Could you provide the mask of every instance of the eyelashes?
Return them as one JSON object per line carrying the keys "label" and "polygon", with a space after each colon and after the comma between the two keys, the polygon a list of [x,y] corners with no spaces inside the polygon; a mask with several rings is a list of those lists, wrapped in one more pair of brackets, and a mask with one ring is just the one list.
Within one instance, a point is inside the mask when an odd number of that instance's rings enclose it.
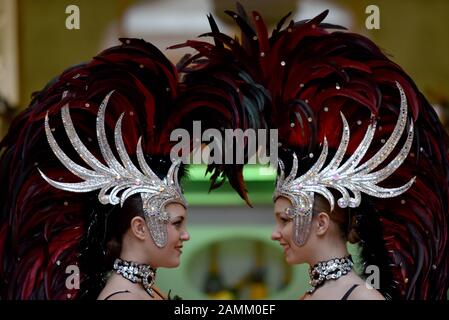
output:
{"label": "eyelashes", "polygon": [[176,228],[180,228],[182,226],[183,222],[184,221],[179,220],[177,221],[172,222],[172,226],[173,224]]}
{"label": "eyelashes", "polygon": [[280,215],[278,216],[278,220],[281,224],[285,224],[291,221],[291,219],[286,217],[284,217]]}

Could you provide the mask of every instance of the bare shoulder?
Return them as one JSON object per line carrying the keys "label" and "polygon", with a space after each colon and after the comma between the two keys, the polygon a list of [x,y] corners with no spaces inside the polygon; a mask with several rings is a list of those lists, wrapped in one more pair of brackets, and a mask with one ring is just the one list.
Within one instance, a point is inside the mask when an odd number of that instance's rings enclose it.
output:
{"label": "bare shoulder", "polygon": [[373,288],[369,288],[365,285],[360,285],[356,287],[348,298],[348,300],[385,300],[385,299],[380,292]]}

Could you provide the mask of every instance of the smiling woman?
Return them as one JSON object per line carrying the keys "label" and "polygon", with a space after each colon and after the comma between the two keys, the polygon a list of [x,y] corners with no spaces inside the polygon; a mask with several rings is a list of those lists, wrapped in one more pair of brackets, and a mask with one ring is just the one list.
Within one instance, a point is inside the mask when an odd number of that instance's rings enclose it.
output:
{"label": "smiling woman", "polygon": [[[194,73],[188,82],[181,83],[176,67],[153,45],[140,39],[120,39],[122,44],[104,50],[87,63],[74,66],[66,70],[34,96],[30,106],[15,119],[5,139],[0,142],[0,175],[4,188],[0,196],[2,206],[0,216],[0,289],[2,299],[156,299],[164,298],[153,285],[157,267],[177,267],[184,243],[190,238],[185,228],[187,206],[179,180],[183,173],[183,165],[169,156],[173,143],[169,141],[170,132],[176,128],[190,128],[193,120],[204,120],[207,128],[232,128],[238,122],[242,131],[249,129],[248,114],[253,115],[254,127],[258,128],[259,88],[248,81],[230,80],[214,69]],[[211,164],[208,169],[212,174],[212,187],[217,188],[226,176],[243,199],[248,200],[242,174],[242,166],[225,167]],[[79,270],[72,284],[65,270]],[[109,279],[102,292],[105,276],[112,268],[116,271]]]}
{"label": "smiling woman", "polygon": [[113,271],[109,276],[105,286],[97,298],[113,300],[118,299],[154,299],[158,300],[167,298],[154,285],[157,268],[173,268],[179,266],[183,243],[189,240],[189,235],[186,228],[187,211],[185,207],[178,203],[170,203],[164,207],[170,219],[166,222],[167,234],[167,244],[161,248],[157,246],[152,238],[150,229],[148,228],[140,197],[135,195],[125,201],[123,207],[114,207],[109,214],[109,224],[106,259],[106,265],[112,266]]}
{"label": "smiling woman", "polygon": [[[305,244],[299,246],[294,240],[295,227],[293,220],[287,213],[292,207],[291,201],[284,197],[279,197],[275,202],[275,209],[276,224],[271,236],[273,241],[278,241],[283,248],[286,262],[292,265],[306,263],[311,266],[309,271],[311,288],[301,299],[321,300],[326,299],[337,300],[357,299],[384,300],[383,296],[375,289],[369,287],[365,281],[353,271],[353,262],[346,245],[349,236],[348,231],[351,225],[346,214],[340,208],[330,212],[324,198],[317,195],[308,239]],[[339,278],[339,282],[331,282],[326,280]],[[328,268],[331,264],[336,267],[334,269]],[[334,257],[343,257],[337,259]],[[317,288],[321,289],[315,292]]]}
{"label": "smiling woman", "polygon": [[[30,106],[16,118],[4,140],[0,143],[1,181],[14,188],[7,187],[1,197],[2,209],[0,220],[0,247],[1,270],[0,275],[1,299],[98,299],[162,299],[166,297],[154,287],[156,269],[163,267],[173,268],[179,266],[182,244],[190,238],[185,226],[187,205],[179,180],[184,174],[185,166],[169,158],[170,144],[164,133],[179,89],[176,68],[152,44],[136,39],[122,39],[122,45],[109,48],[87,63],[69,68],[34,96]],[[67,269],[79,271],[72,284],[66,272]],[[106,278],[111,270],[115,271],[105,283]]]}
{"label": "smiling woman", "polygon": [[[140,138],[137,147],[137,154],[140,170],[132,163],[124,145],[121,124],[123,113],[115,127],[115,142],[120,161],[116,159],[108,142],[105,129],[105,111],[112,93],[109,93],[100,105],[96,122],[96,132],[101,153],[107,165],[103,165],[99,160],[95,158],[81,141],[75,131],[68,107],[64,106],[61,111],[64,128],[72,145],[79,155],[93,170],[82,167],[71,160],[59,146],[50,128],[48,114],[45,119],[45,132],[51,148],[55,155],[70,172],[85,181],[74,183],[66,183],[53,180],[39,169],[41,176],[53,187],[66,191],[81,193],[99,190],[98,199],[101,204],[107,206],[100,223],[106,224],[106,228],[102,233],[111,237],[111,241],[115,241],[120,250],[112,268],[117,272],[108,279],[106,286],[100,294],[98,299],[162,299],[166,298],[154,287],[157,267],[177,267],[180,263],[179,259],[183,242],[190,239],[185,227],[186,210],[187,206],[178,181],[179,162],[172,163],[168,166],[169,161],[160,157],[148,156],[148,162],[143,153]],[[91,234],[98,219],[94,218],[88,229],[87,239]],[[96,246],[96,241],[91,241],[86,251],[91,252]],[[87,265],[91,265],[95,258],[86,254],[89,260]],[[100,281],[94,285],[102,285]],[[109,242],[107,246],[112,247]]]}
{"label": "smiling woman", "polygon": [[[308,262],[311,267],[310,272],[312,289],[305,298],[346,299],[440,299],[446,296],[449,285],[448,279],[449,259],[439,253],[448,248],[448,151],[447,135],[433,108],[409,76],[374,43],[362,35],[344,31],[344,27],[328,23],[328,10],[306,20],[294,21],[286,14],[270,33],[262,15],[256,11],[248,13],[239,4],[236,11],[225,11],[234,21],[241,34],[237,37],[221,33],[213,17],[209,16],[211,32],[205,35],[213,38],[215,44],[193,41],[187,43],[200,52],[196,58],[199,62],[207,58],[215,64],[224,57],[249,74],[255,82],[265,89],[270,98],[261,112],[268,128],[278,128],[280,165],[274,199],[276,208],[277,222],[272,237],[283,245],[287,261],[293,263]],[[352,262],[346,250],[346,239],[355,240],[359,238],[364,266],[379,269],[377,291],[368,289],[352,271]],[[342,236],[341,226],[349,225]],[[345,212],[340,220],[339,209]],[[322,201],[327,207],[318,207]]]}

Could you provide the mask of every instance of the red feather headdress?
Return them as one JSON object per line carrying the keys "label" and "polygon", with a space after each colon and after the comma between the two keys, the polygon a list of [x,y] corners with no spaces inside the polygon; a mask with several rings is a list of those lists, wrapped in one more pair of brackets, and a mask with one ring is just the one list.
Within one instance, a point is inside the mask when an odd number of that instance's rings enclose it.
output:
{"label": "red feather headdress", "polygon": [[407,299],[441,299],[446,297],[448,286],[449,258],[444,254],[448,249],[449,178],[448,147],[447,136],[433,109],[408,75],[385,55],[372,41],[358,34],[332,30],[345,28],[324,23],[327,11],[310,20],[297,22],[292,21],[283,27],[289,15],[282,18],[270,36],[260,14],[253,11],[251,20],[239,4],[237,12],[227,11],[241,30],[241,39],[229,37],[219,31],[212,17],[209,17],[212,32],[202,35],[213,37],[215,45],[200,41],[188,41],[183,45],[193,47],[200,52],[193,58],[201,64],[205,57],[210,65],[218,65],[226,61],[251,77],[254,82],[264,87],[271,99],[263,111],[268,127],[278,129],[281,146],[289,153],[295,150],[300,160],[299,167],[306,171],[311,165],[310,154],[318,155],[322,148],[320,144],[326,135],[330,149],[336,150],[341,138],[342,126],[340,111],[344,113],[350,126],[351,138],[347,152],[349,156],[360,143],[373,113],[377,118],[378,129],[365,160],[374,154],[390,136],[398,117],[400,100],[396,82],[404,89],[415,130],[414,142],[410,154],[403,164],[383,185],[391,187],[407,181],[414,176],[418,178],[411,189],[399,197],[390,199],[375,199],[364,195],[360,211],[360,223],[357,229],[361,239],[363,259],[366,265],[377,265],[380,269],[381,292],[388,297]]}
{"label": "red feather headdress", "polygon": [[[67,192],[53,188],[39,175],[38,168],[53,179],[67,182],[76,178],[68,172],[54,155],[48,144],[44,128],[45,114],[49,114],[51,128],[61,147],[72,160],[80,159],[67,138],[59,115],[63,106],[69,104],[71,118],[82,141],[94,156],[102,159],[96,139],[95,124],[99,106],[106,95],[114,89],[114,93],[110,98],[105,119],[105,127],[109,138],[113,137],[114,126],[121,113],[125,113],[122,124],[124,144],[128,153],[134,155],[139,136],[143,136],[142,147],[152,169],[158,170],[159,159],[168,158],[171,149],[176,142],[170,141],[170,133],[176,128],[190,129],[192,121],[208,115],[207,127],[220,128],[245,127],[245,110],[242,102],[245,95],[239,93],[239,84],[232,78],[221,77],[219,72],[213,73],[203,72],[200,78],[212,81],[192,81],[181,83],[175,66],[154,46],[142,40],[134,39],[122,39],[122,44],[105,50],[88,63],[73,67],[65,71],[34,97],[30,106],[15,119],[0,146],[2,151],[0,175],[2,183],[0,221],[0,278],[2,299],[61,299],[87,297],[95,298],[104,267],[105,228],[107,216],[98,207],[96,192],[84,194]],[[81,291],[65,286],[70,273],[65,273],[71,265],[79,267]]]}

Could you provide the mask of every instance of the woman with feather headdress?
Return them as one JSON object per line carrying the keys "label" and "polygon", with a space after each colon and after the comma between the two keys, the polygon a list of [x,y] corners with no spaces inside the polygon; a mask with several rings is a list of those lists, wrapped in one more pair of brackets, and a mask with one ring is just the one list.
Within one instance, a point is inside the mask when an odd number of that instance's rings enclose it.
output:
{"label": "woman with feather headdress", "polygon": [[[252,12],[251,18],[239,4],[238,12],[226,11],[242,31],[240,39],[231,37],[220,32],[212,16],[209,17],[212,32],[202,35],[213,37],[215,45],[193,39],[179,46],[194,47],[199,53],[189,64],[213,65],[228,61],[265,89],[270,99],[263,111],[267,127],[279,130],[281,164],[274,197],[277,223],[271,238],[279,242],[285,250],[287,261],[293,263],[309,263],[312,289],[304,298],[351,299],[363,298],[424,299],[445,299],[448,288],[449,258],[444,253],[448,250],[449,172],[447,136],[432,107],[406,73],[386,56],[371,40],[357,34],[340,31],[343,27],[322,23],[328,12],[324,12],[312,19],[298,22],[291,21],[284,27],[289,15],[281,19],[270,36],[259,12]],[[352,260],[347,256],[346,241],[359,242],[365,269],[374,265],[379,271],[377,291],[366,289],[364,283],[352,270]]]}
{"label": "woman with feather headdress", "polygon": [[[197,80],[184,83],[180,81],[176,68],[154,45],[138,39],[121,39],[122,44],[105,50],[88,63],[73,67],[65,71],[34,97],[29,107],[15,119],[1,144],[0,173],[2,184],[0,222],[0,278],[2,299],[73,299],[84,298],[115,299],[161,299],[166,297],[153,286],[157,267],[177,267],[183,243],[190,238],[185,227],[187,206],[179,181],[185,174],[185,166],[176,159],[170,159],[170,151],[175,142],[170,140],[172,130],[179,127],[191,129],[192,120],[203,120],[206,128],[247,128],[247,116],[241,102],[256,100],[239,89],[252,92],[247,84],[229,79],[212,70],[192,74]],[[241,195],[246,197],[240,168],[211,166],[212,180],[229,178]]]}

